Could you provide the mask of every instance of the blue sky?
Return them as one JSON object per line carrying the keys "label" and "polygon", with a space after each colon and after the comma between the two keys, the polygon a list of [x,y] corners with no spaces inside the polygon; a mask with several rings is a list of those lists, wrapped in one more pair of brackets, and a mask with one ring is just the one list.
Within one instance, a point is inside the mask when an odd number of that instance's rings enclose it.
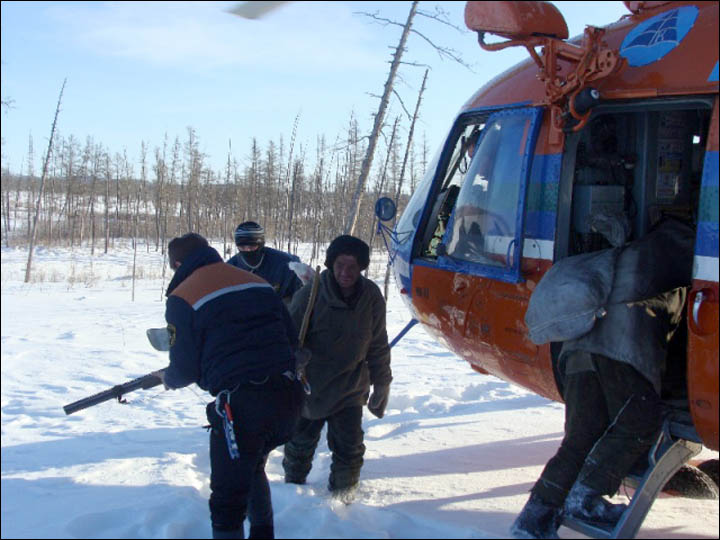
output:
{"label": "blue sky", "polygon": [[[245,20],[225,12],[237,2],[25,2],[3,1],[1,18],[2,98],[14,100],[11,109],[2,111],[2,164],[15,172],[25,169],[29,134],[33,135],[36,175],[45,150],[60,87],[68,77],[57,127],[63,136],[74,135],[82,144],[89,135],[115,153],[126,150],[130,158],[137,160],[142,139],[153,148],[161,145],[165,134],[185,140],[188,126],[194,127],[208,162],[216,171],[225,165],[230,139],[234,155],[241,164],[246,160],[253,135],[263,145],[282,134],[288,141],[296,115],[300,114],[297,140],[313,155],[316,136],[323,133],[331,144],[343,131],[353,110],[365,135],[370,131],[378,100],[369,94],[381,94],[392,49],[400,37],[400,27],[380,25],[353,12],[367,12],[405,23],[411,2],[290,2],[259,20]],[[481,51],[474,33],[461,33],[436,22],[417,17],[413,26],[435,42],[459,51],[474,73],[449,60],[441,60],[435,50],[417,36],[411,37],[403,60],[431,65],[417,135],[426,137],[432,153],[441,142],[461,105],[483,84],[527,56],[521,49],[492,53]],[[555,2],[567,20],[571,36],[581,33],[586,24],[606,25],[627,12],[621,1],[613,2]],[[424,69],[404,65],[397,88],[408,108],[414,108]],[[465,2],[441,2],[451,21],[464,30],[463,13]],[[401,113],[401,107],[395,99],[386,119]],[[420,10],[433,12],[437,2],[420,2]]]}

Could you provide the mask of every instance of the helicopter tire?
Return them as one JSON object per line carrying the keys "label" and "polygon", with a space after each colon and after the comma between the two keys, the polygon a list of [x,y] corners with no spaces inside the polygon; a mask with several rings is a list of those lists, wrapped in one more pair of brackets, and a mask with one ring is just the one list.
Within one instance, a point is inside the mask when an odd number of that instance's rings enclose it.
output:
{"label": "helicopter tire", "polygon": [[719,484],[719,459],[711,459],[703,462],[698,465],[698,469],[699,469],[708,476],[714,483],[717,489]]}
{"label": "helicopter tire", "polygon": [[[709,499],[714,500],[718,499],[718,486],[711,476],[698,467],[689,464],[685,464],[670,478],[663,488],[663,492],[688,498],[699,499]],[[710,460],[715,462],[715,470],[717,474],[717,460]]]}

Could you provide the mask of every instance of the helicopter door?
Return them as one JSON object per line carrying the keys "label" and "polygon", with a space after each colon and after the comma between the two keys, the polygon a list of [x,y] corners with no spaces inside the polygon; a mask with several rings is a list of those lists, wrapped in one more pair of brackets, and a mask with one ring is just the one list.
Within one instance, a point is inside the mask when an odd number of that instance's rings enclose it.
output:
{"label": "helicopter door", "polygon": [[718,176],[718,101],[716,97],[713,109],[703,168],[693,274],[693,285],[688,302],[688,389],[690,396],[690,408],[696,429],[707,447],[718,449],[718,256]]}
{"label": "helicopter door", "polygon": [[480,137],[473,157],[461,187],[443,239],[445,256],[440,258],[439,263],[455,267],[461,271],[513,283],[520,282],[520,261],[522,256],[525,191],[538,124],[540,108],[507,110],[495,113],[488,118]]}

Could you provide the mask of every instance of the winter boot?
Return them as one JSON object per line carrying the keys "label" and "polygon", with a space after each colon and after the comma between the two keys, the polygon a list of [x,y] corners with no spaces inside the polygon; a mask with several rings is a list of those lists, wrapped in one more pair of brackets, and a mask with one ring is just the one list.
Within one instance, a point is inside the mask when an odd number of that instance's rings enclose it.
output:
{"label": "winter boot", "polygon": [[340,501],[347,505],[348,505],[354,502],[358,485],[357,483],[353,484],[353,485],[340,488],[329,486],[328,487],[330,491],[332,498]]}
{"label": "winter boot", "polygon": [[274,529],[273,525],[261,525],[257,526],[251,525],[248,538],[251,539],[274,539]]}
{"label": "winter boot", "polygon": [[529,499],[511,527],[510,532],[511,537],[518,539],[559,538],[557,532],[561,522],[561,509],[555,506],[548,504],[544,501],[537,494],[532,493]]}
{"label": "winter boot", "polygon": [[214,527],[212,529],[212,535],[213,539],[226,540],[244,539],[244,531],[242,527],[238,529],[232,530],[221,530]]}
{"label": "winter boot", "polygon": [[606,528],[614,526],[619,520],[627,508],[627,504],[614,504],[604,499],[601,493],[577,480],[566,497],[564,508],[564,512],[567,517]]}
{"label": "winter boot", "polygon": [[285,483],[290,483],[294,484],[303,485],[306,483],[306,478],[299,475],[288,473],[286,471],[284,479]]}

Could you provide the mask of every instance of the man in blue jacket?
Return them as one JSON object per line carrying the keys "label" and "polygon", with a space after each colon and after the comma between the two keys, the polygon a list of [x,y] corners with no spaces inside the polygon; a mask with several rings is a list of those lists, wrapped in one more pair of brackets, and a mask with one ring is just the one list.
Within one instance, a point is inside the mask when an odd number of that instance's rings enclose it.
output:
{"label": "man in blue jacket", "polygon": [[240,224],[236,229],[234,235],[235,242],[239,252],[227,261],[227,263],[260,276],[272,285],[274,289],[288,306],[294,293],[302,287],[302,282],[295,273],[289,268],[288,263],[301,261],[297,256],[265,246],[265,235],[264,228],[256,222],[247,221]]}
{"label": "man in blue jacket", "polygon": [[297,345],[296,331],[285,305],[267,282],[258,276],[224,263],[218,253],[199,234],[189,233],[171,241],[168,249],[170,264],[175,273],[167,289],[166,317],[170,339],[170,364],[162,376],[165,387],[175,389],[195,383],[217,398],[207,406],[207,415],[212,427],[210,438],[211,482],[210,508],[213,538],[244,538],[243,523],[247,514],[250,524],[250,538],[274,538],[274,531],[270,489],[264,469],[269,452],[289,440],[299,415],[302,394],[294,375],[294,350]]}

